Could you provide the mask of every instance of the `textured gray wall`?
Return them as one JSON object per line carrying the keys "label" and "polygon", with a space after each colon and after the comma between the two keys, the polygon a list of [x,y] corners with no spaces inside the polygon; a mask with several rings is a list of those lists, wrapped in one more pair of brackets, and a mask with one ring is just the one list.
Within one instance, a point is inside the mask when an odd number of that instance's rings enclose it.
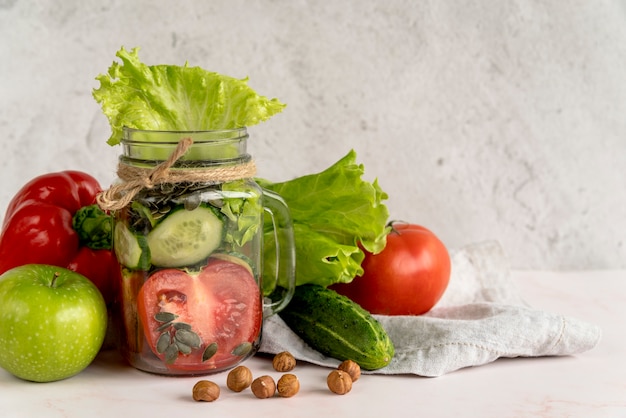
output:
{"label": "textured gray wall", "polygon": [[90,91],[99,84],[93,78],[109,67],[119,46],[141,47],[140,56],[148,64],[188,64],[238,77],[249,76],[252,88],[289,104],[285,111],[265,124],[252,128],[250,144],[262,177],[278,181],[322,170],[354,148],[370,180],[376,177],[391,197],[387,202],[392,218],[413,221],[433,229],[451,249],[492,238],[501,242],[516,269],[597,269],[626,267],[626,82],[626,4],[623,0],[489,1],[350,0],[342,1],[188,1],[0,0],[0,163],[2,212],[14,192],[31,177],[51,170],[76,169],[90,171],[106,185],[113,180],[118,149],[104,144],[110,131]]}

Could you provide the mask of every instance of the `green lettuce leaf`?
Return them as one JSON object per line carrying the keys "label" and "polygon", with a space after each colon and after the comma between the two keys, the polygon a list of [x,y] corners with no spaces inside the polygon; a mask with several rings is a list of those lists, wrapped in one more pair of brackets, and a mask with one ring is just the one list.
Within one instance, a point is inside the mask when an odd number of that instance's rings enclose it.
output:
{"label": "green lettuce leaf", "polygon": [[[262,179],[256,179],[261,186],[278,194],[284,199],[289,207],[294,227],[296,250],[296,285],[311,283],[326,286],[336,283],[346,283],[363,274],[361,264],[364,258],[363,248],[372,253],[378,253],[384,248],[388,231],[387,223],[389,214],[386,206],[381,202],[389,197],[379,186],[377,180],[372,183],[363,180],[364,166],[356,163],[356,153],[352,149],[348,154],[333,165],[320,173],[308,175],[284,182],[275,183]],[[274,246],[274,235],[267,225],[264,237],[264,277],[275,277],[276,263]],[[279,278],[278,286],[287,287],[285,281]],[[272,290],[264,286],[264,294]]]}
{"label": "green lettuce leaf", "polygon": [[227,182],[222,184],[222,191],[229,196],[231,191],[235,197],[225,197],[223,199],[223,205],[220,210],[233,225],[227,228],[227,232],[225,238],[226,242],[237,247],[242,247],[256,236],[260,227],[260,217],[264,213],[258,193],[254,190],[248,190],[252,188],[245,180],[238,180]]}
{"label": "green lettuce leaf", "polygon": [[99,88],[93,90],[93,97],[101,105],[103,112],[109,120],[112,132],[107,144],[116,145],[121,141],[123,127],[148,130],[174,130],[186,131],[228,129],[251,126],[266,120],[275,114],[281,112],[285,105],[276,99],[270,99],[259,95],[247,85],[248,78],[238,79],[205,70],[199,67],[164,65],[145,66],[138,58],[138,47],[128,51],[122,47],[116,54],[123,63],[113,62],[106,73],[95,77],[101,83]]}

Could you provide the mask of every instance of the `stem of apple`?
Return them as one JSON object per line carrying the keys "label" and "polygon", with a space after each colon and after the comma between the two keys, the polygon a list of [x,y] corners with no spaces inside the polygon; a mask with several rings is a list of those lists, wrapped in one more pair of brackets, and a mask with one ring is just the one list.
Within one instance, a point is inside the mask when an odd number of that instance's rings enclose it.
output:
{"label": "stem of apple", "polygon": [[61,275],[60,274],[59,272],[54,272],[53,278],[51,283],[51,287],[55,288],[57,278]]}

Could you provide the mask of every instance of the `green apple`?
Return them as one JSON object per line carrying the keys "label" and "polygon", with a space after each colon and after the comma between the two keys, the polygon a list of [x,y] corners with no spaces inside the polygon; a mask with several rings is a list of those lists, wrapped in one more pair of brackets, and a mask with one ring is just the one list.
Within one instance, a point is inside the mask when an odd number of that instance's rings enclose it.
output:
{"label": "green apple", "polygon": [[79,373],[91,363],[99,351],[105,336],[107,324],[107,310],[103,297],[93,283],[85,277],[67,269],[48,265],[28,264],[11,269],[0,276],[0,366],[21,379],[39,382],[48,382],[64,379]]}

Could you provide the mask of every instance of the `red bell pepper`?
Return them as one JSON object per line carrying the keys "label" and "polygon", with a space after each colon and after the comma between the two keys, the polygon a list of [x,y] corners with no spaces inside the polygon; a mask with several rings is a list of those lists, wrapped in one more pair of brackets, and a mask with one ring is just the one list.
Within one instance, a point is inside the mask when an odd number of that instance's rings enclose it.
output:
{"label": "red bell pepper", "polygon": [[77,272],[89,278],[100,290],[107,303],[112,301],[114,294],[114,277],[119,273],[117,261],[111,249],[112,222],[111,217],[102,211],[95,203],[96,196],[101,190],[99,183],[90,175],[76,171],[64,171],[39,176],[24,185],[13,198],[7,208],[0,237],[0,274],[14,267],[26,264],[46,264],[64,267]]}

